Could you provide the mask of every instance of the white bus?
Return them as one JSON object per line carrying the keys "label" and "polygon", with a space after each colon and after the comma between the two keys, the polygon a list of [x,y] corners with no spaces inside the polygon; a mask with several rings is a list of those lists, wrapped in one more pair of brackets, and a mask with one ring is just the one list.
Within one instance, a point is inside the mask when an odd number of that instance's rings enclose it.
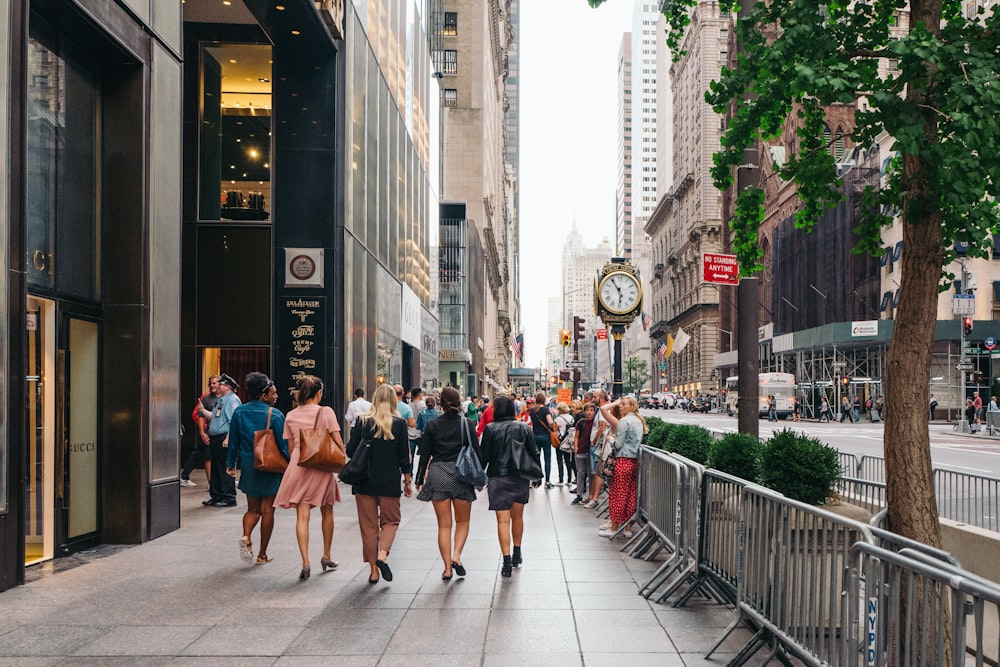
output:
{"label": "white bus", "polygon": [[[761,417],[766,417],[768,412],[768,395],[774,395],[776,400],[777,414],[779,418],[786,418],[794,413],[795,384],[794,375],[787,373],[763,372],[758,374],[759,379],[758,412]],[[726,379],[726,412],[731,416],[736,414],[738,405],[738,376],[733,376]]]}

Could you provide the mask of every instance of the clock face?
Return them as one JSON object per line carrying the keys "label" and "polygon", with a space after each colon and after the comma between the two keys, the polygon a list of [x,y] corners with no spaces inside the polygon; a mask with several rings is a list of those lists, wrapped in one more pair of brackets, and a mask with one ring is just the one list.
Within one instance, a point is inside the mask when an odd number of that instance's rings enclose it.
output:
{"label": "clock face", "polygon": [[640,287],[636,279],[631,274],[620,272],[615,272],[606,276],[601,282],[598,295],[603,306],[609,311],[616,314],[622,314],[632,311],[640,301]]}

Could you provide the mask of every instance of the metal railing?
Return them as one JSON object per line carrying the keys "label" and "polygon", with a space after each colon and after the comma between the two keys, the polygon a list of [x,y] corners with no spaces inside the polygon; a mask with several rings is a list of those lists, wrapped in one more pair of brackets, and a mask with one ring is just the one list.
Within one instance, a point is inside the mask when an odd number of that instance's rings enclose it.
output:
{"label": "metal railing", "polygon": [[857,477],[860,469],[860,464],[857,456],[851,453],[842,452],[838,451],[838,461],[840,465],[841,474],[846,477]]}
{"label": "metal railing", "polygon": [[739,623],[747,623],[758,631],[729,664],[741,665],[765,645],[777,654],[790,653],[806,664],[818,666],[837,663],[845,650],[841,630],[847,627],[848,617],[842,594],[844,571],[853,545],[860,541],[873,543],[874,539],[867,525],[810,505],[789,499],[774,491],[747,485],[742,489],[740,538],[741,546],[737,599],[738,616],[706,656],[710,656]]}
{"label": "metal railing", "polygon": [[835,487],[836,492],[846,501],[864,509],[873,515],[878,513],[886,507],[886,488],[884,483],[866,480],[853,477],[843,476],[838,481]]}
{"label": "metal railing", "polygon": [[858,467],[858,473],[856,476],[865,480],[879,482],[885,482],[885,463],[884,458],[874,456],[866,455],[861,457]]}
{"label": "metal railing", "polygon": [[1000,531],[1000,485],[1000,479],[938,468],[934,468],[934,480],[939,516],[954,521],[964,523],[995,532]]}
{"label": "metal railing", "polygon": [[673,607],[683,606],[696,594],[700,593],[724,603],[735,604],[737,598],[738,568],[740,556],[739,532],[740,520],[740,501],[742,489],[750,484],[746,480],[712,469],[705,469],[702,476],[700,507],[700,532],[697,555],[697,576],[683,594],[674,602]]}
{"label": "metal railing", "polygon": [[847,607],[850,611],[850,643],[839,665],[951,665],[955,667],[972,663],[978,666],[997,663],[1000,652],[1000,631],[996,625],[1000,605],[1000,585],[915,550],[905,549],[897,553],[864,542],[853,545],[849,556],[850,576],[846,586]]}

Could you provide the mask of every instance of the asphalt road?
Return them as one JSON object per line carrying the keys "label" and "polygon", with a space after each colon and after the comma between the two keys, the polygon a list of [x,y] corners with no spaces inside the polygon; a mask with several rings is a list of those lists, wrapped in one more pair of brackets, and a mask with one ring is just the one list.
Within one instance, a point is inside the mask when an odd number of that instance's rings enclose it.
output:
{"label": "asphalt road", "polygon": [[[962,434],[954,431],[951,424],[934,423],[929,425],[931,439],[932,459],[935,467],[947,468],[961,472],[992,477],[1000,477],[1000,438],[982,435]],[[843,452],[852,453],[859,457],[866,455],[883,457],[883,423],[872,424],[863,418],[860,423],[818,423],[814,421],[794,422],[790,420],[780,420],[776,423],[762,419],[759,423],[759,436],[766,440],[775,431],[790,427],[816,438]],[[656,410],[642,409],[642,415],[655,416],[668,422],[697,424],[711,429],[734,433],[737,429],[737,419],[720,413],[689,413],[678,410]]]}

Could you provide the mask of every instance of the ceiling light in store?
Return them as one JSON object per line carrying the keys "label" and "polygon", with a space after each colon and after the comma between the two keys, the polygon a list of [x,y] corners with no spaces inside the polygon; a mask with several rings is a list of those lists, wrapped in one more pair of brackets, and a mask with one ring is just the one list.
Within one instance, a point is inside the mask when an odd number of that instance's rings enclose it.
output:
{"label": "ceiling light in store", "polygon": [[283,11],[285,10],[285,6],[283,5],[276,5],[276,7],[275,8],[279,11]]}
{"label": "ceiling light in store", "polygon": [[237,60],[232,58],[227,61],[231,64],[237,64]]}
{"label": "ceiling light in store", "polygon": [[292,30],[290,34],[297,35],[301,34],[300,31],[296,30]]}
{"label": "ceiling light in store", "polygon": [[240,137],[239,139],[238,137],[236,140],[237,143],[240,143],[241,141]]}
{"label": "ceiling light in store", "polygon": [[222,0],[222,4],[225,6],[229,6],[232,4],[231,0]]}
{"label": "ceiling light in store", "polygon": [[263,166],[265,169],[269,168],[269,164],[268,163],[264,163]]}
{"label": "ceiling light in store", "polygon": [[256,158],[258,157],[258,153],[255,148],[251,148],[248,152],[249,157],[252,158]]}
{"label": "ceiling light in store", "polygon": [[270,79],[268,78],[258,78],[258,81],[261,83],[270,83]]}

